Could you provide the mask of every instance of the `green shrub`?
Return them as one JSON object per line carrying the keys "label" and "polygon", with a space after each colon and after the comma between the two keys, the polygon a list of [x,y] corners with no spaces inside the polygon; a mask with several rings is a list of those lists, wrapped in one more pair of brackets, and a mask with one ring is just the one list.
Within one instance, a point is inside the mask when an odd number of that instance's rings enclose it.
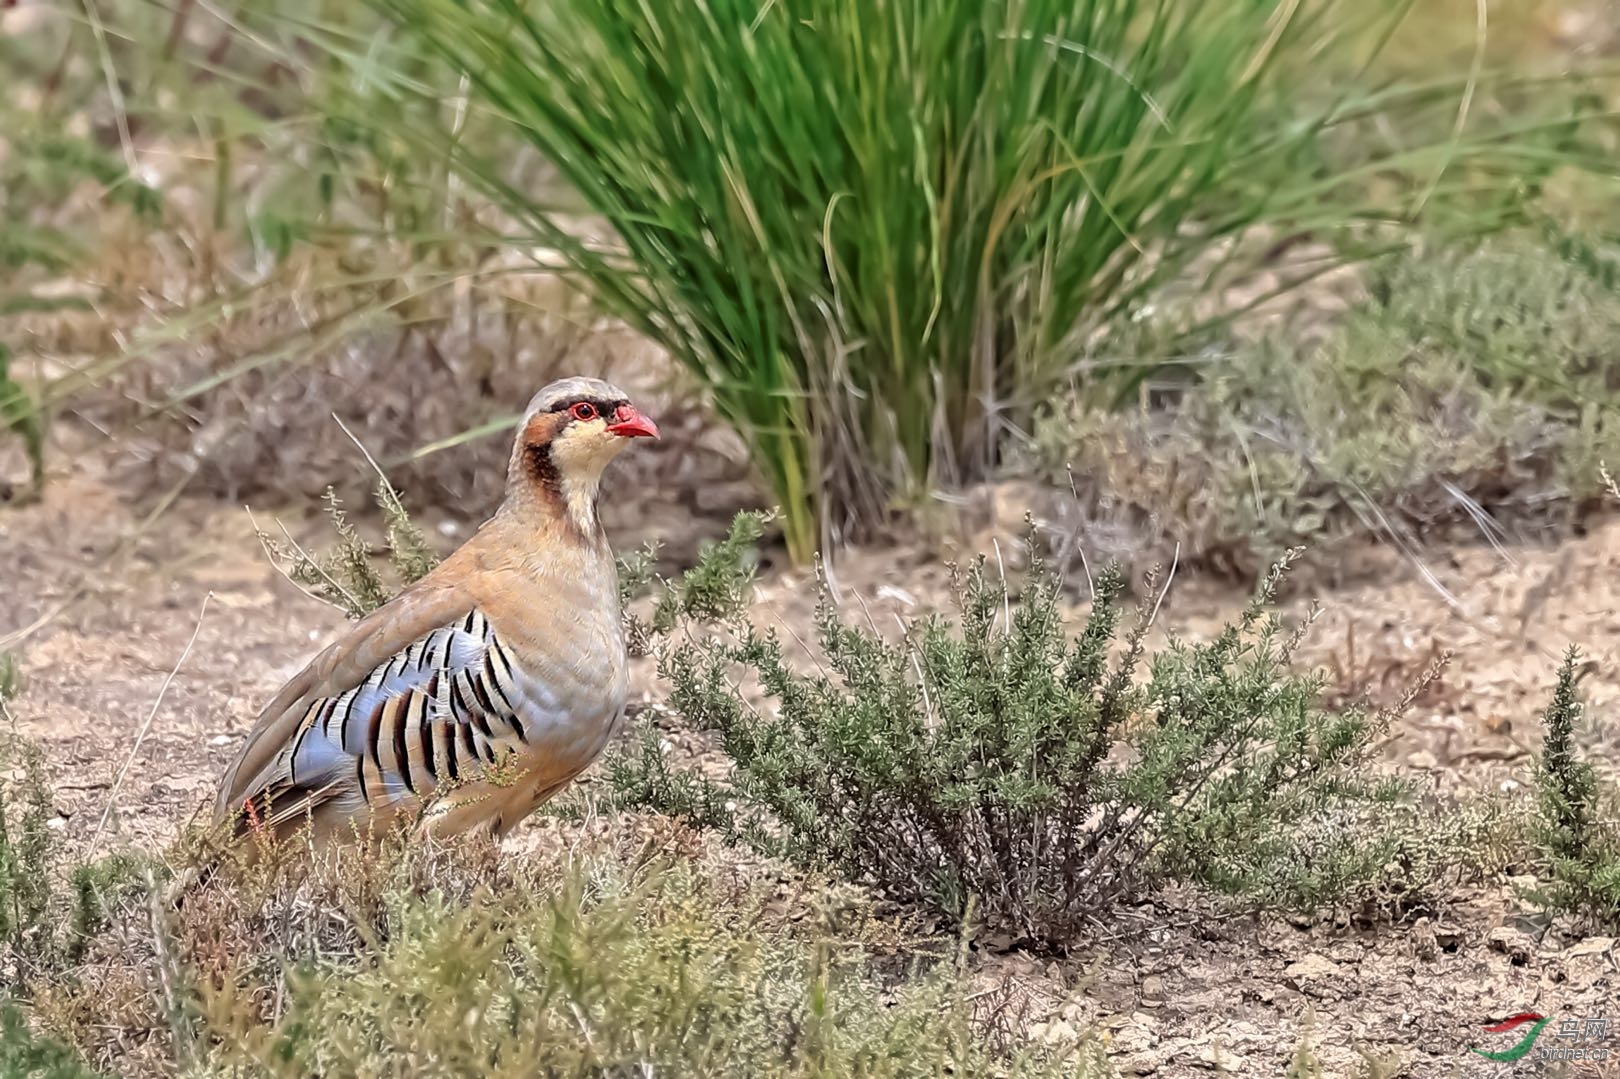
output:
{"label": "green shrub", "polygon": [[[63,869],[59,844],[48,827],[54,811],[42,753],[37,745],[9,733],[0,742],[0,768],[9,774],[0,784],[0,942],[5,948],[0,972],[13,992],[80,959],[87,942],[105,923],[107,910],[142,883],[156,878],[152,862],[126,851]],[[63,892],[64,871],[69,891]]]}
{"label": "green shrub", "polygon": [[[606,756],[606,782],[610,793],[610,807],[616,810],[649,809],[697,827],[730,831],[735,824],[727,793],[714,783],[688,769],[672,766],[665,742],[654,730],[642,727],[631,746],[615,746]],[[558,809],[565,814],[573,815],[573,807],[566,803]]]}
{"label": "green shrub", "polygon": [[39,747],[8,734],[0,751],[0,761],[14,777],[0,782],[0,941],[4,942],[7,962],[4,976],[13,987],[23,983],[37,966],[46,960],[55,947],[54,924],[50,916],[54,845],[47,824],[54,812]]}
{"label": "green shrub", "polygon": [[[1461,209],[1459,194],[1489,189],[1490,199],[1461,211],[1471,229],[1491,229],[1521,204],[1526,177],[1578,152],[1539,141],[1533,121],[1507,136],[1449,130],[1425,146],[1327,152],[1325,133],[1349,123],[1398,127],[1418,111],[1453,108],[1465,80],[1386,90],[1363,101],[1342,92],[1304,109],[1321,53],[1363,57],[1410,4],[1139,3],[1134,0],[898,1],[876,19],[866,2],[719,0],[694,8],[618,0],[378,0],[381,6],[470,80],[475,98],[559,168],[589,210],[607,219],[623,246],[586,241],[508,176],[504,160],[455,146],[459,166],[591,283],[613,312],[661,343],[708,387],[720,412],[742,432],[782,508],[790,553],[807,561],[818,543],[880,520],[894,497],[981,470],[998,459],[1003,436],[1068,377],[1088,324],[1120,316],[1165,280],[1233,269],[1261,252],[1221,245],[1256,224],[1347,237],[1368,220],[1407,213],[1366,194],[1372,176],[1414,191],[1413,204]],[[1141,377],[1141,367],[1114,367],[1087,375],[1107,401]],[[1559,138],[1578,125],[1561,116]]]}
{"label": "green shrub", "polygon": [[1577,651],[1572,646],[1563,661],[1552,700],[1545,711],[1542,750],[1537,760],[1536,783],[1539,817],[1534,834],[1550,879],[1542,886],[1542,896],[1556,908],[1587,916],[1611,927],[1620,925],[1620,808],[1613,790],[1601,788],[1591,766],[1578,757],[1573,736],[1582,712],[1576,682]]}
{"label": "green shrub", "polygon": [[[1412,825],[1393,825],[1407,791],[1369,769],[1370,744],[1387,717],[1321,709],[1318,681],[1288,667],[1299,639],[1266,610],[1278,577],[1272,575],[1241,619],[1206,644],[1172,640],[1143,663],[1148,608],[1121,629],[1121,576],[1113,570],[1097,579],[1095,603],[1076,637],[1065,634],[1056,581],[1035,559],[1012,607],[1007,587],[980,560],[957,578],[956,625],[935,616],[910,626],[898,642],[850,624],[825,597],[818,611],[816,669],[802,672],[789,665],[778,639],[736,622],[736,638],[716,634],[673,645],[661,659],[677,716],[697,728],[717,730],[735,766],[726,793],[736,813],[717,814],[718,794],[671,783],[655,746],[621,758],[610,776],[622,792],[651,792],[673,810],[720,823],[764,851],[815,867],[829,867],[957,919],[973,908],[987,925],[1047,944],[1071,940],[1100,909],[1171,879],[1196,881],[1253,902],[1316,908],[1381,879]],[[737,668],[755,679],[769,702],[758,706]]]}

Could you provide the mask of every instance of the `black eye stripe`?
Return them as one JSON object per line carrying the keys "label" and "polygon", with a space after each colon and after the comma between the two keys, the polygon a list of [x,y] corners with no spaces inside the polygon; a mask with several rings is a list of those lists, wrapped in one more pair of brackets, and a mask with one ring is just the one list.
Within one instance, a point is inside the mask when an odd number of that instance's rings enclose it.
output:
{"label": "black eye stripe", "polygon": [[602,416],[611,416],[621,405],[628,404],[627,400],[622,400],[609,401],[597,398],[583,397],[565,399],[551,407],[548,411],[555,412],[568,412],[581,403],[591,405]]}

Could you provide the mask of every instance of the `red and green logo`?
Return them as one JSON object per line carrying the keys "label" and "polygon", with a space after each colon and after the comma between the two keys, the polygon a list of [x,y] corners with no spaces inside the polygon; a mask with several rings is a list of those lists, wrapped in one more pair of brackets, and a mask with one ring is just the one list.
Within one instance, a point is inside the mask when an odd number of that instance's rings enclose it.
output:
{"label": "red and green logo", "polygon": [[1499,1062],[1517,1061],[1528,1054],[1542,1030],[1550,1020],[1542,1015],[1531,1012],[1522,1012],[1496,1023],[1484,1025],[1484,1030],[1491,1033],[1500,1033],[1513,1030],[1529,1023],[1534,1023],[1515,1046],[1504,1051],[1494,1052],[1470,1046],[1470,1050],[1486,1059]]}

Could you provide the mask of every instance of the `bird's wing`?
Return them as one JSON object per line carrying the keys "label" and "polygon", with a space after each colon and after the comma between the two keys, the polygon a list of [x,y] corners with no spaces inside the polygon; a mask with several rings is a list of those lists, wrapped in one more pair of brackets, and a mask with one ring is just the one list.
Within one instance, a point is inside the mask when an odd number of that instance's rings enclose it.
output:
{"label": "bird's wing", "polygon": [[459,589],[440,587],[407,592],[360,623],[349,636],[321,654],[268,705],[222,785],[215,815],[226,820],[253,804],[245,818],[280,825],[333,802],[339,817],[426,796],[444,781],[460,780],[462,770],[494,762],[509,743],[524,738],[510,701],[516,694],[515,674],[488,621]]}

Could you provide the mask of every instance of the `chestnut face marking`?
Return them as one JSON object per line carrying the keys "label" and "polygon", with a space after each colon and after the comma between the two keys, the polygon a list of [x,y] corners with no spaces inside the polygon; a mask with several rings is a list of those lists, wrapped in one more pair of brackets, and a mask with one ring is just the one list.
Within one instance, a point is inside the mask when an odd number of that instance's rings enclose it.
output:
{"label": "chestnut face marking", "polygon": [[574,378],[557,381],[536,394],[519,429],[514,455],[512,479],[525,478],[547,502],[558,504],[581,532],[589,536],[598,532],[596,501],[603,470],[633,437],[658,437],[657,425],[633,406],[623,392],[600,379]]}

